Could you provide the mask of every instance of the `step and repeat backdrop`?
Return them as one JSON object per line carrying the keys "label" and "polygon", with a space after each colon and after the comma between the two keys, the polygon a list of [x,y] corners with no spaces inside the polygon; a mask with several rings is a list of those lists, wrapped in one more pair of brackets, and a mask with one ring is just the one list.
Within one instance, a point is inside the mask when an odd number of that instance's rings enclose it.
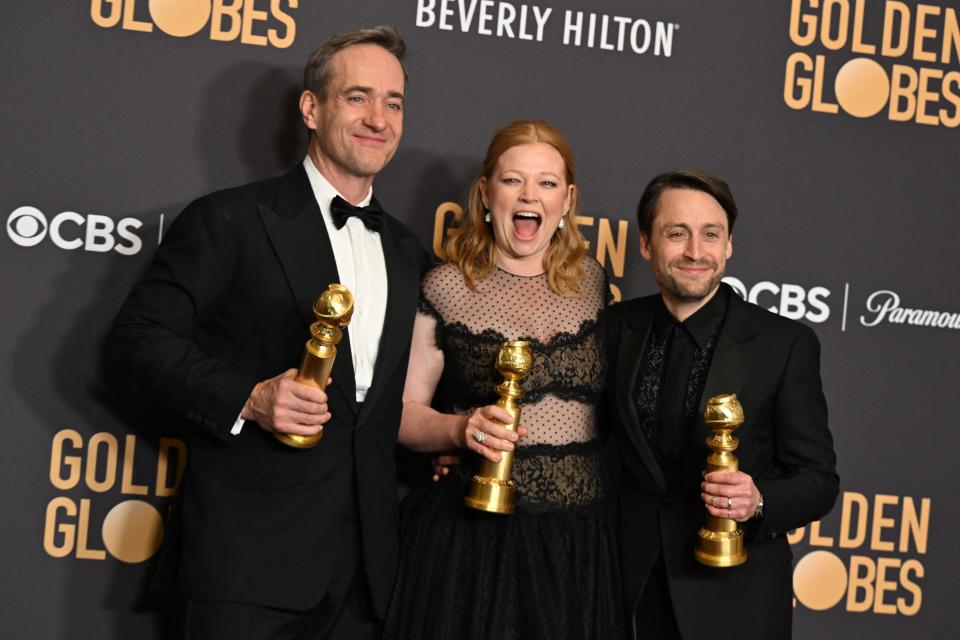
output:
{"label": "step and repeat backdrop", "polygon": [[37,0],[7,4],[0,10],[3,99],[0,103],[0,285],[0,404],[3,408],[0,477],[0,618],[3,638],[146,639],[171,637],[177,625],[149,584],[170,505],[189,454],[179,422],[104,367],[101,344],[115,312],[183,206],[199,194],[283,172],[304,157],[306,134],[295,110],[302,64],[329,34],[358,26],[391,23],[407,38],[410,52],[405,136],[399,152],[376,183],[378,198],[436,251],[455,221],[493,130],[517,118],[544,118],[566,133],[577,153],[583,210],[579,226],[610,277],[617,300],[654,292],[633,214],[642,188],[655,173],[677,168],[707,168],[729,181],[742,209],[727,279],[747,300],[813,326],[823,343],[823,372],[842,479],[842,493],[831,515],[793,534],[796,638],[947,638],[960,624],[954,585],[958,571],[957,394],[960,366],[960,7],[956,1],[832,0],[544,0],[504,2],[490,0]]}

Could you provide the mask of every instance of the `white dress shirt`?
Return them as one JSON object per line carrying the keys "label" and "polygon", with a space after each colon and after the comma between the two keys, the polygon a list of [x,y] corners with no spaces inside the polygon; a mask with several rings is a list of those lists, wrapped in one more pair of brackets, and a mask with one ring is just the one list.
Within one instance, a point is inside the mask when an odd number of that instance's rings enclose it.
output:
{"label": "white dress shirt", "polygon": [[[313,192],[322,214],[332,247],[340,282],[354,294],[354,311],[347,329],[349,335],[356,390],[356,401],[363,402],[371,384],[385,318],[387,298],[387,275],[385,261],[379,232],[369,230],[358,217],[350,217],[342,228],[336,229],[329,207],[333,199],[337,195],[346,200],[320,173],[309,156],[302,161]],[[239,434],[245,421],[239,416],[230,433]],[[367,206],[372,198],[372,188],[357,206]]]}

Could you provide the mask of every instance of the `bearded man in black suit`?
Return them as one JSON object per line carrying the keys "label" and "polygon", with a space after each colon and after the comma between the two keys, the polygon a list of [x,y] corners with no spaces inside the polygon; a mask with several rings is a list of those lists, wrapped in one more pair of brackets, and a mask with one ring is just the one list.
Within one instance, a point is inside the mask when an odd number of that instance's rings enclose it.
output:
{"label": "bearded man in black suit", "polygon": [[[605,319],[612,380],[608,400],[622,469],[621,552],[625,599],[633,638],[728,638],[765,640],[790,638],[792,616],[791,552],[784,533],[824,516],[834,505],[839,486],[819,369],[819,343],[812,329],[743,301],[721,280],[733,249],[732,232],[738,209],[725,182],[704,171],[661,174],[648,185],[638,207],[642,256],[650,262],[661,293],[612,306]],[[709,451],[704,442],[711,433],[703,423],[704,405],[711,396],[735,392],[743,407],[746,420],[737,431],[739,471],[702,474]],[[748,556],[746,563],[729,569],[700,566],[693,555],[706,513],[742,522]]]}
{"label": "bearded man in black suit", "polygon": [[[376,638],[392,590],[398,554],[395,445],[420,276],[428,266],[428,256],[408,228],[382,211],[373,196],[373,178],[393,157],[403,132],[404,42],[391,27],[378,27],[334,35],[308,59],[299,107],[311,138],[304,162],[283,176],[207,195],[189,205],[170,228],[149,269],[121,309],[108,341],[112,362],[192,423],[188,467],[162,560],[165,569],[172,569],[186,605],[186,636],[200,638]],[[311,303],[333,281],[347,285],[356,299],[352,322],[344,334],[326,392],[293,380],[313,318]],[[323,431],[323,440],[313,449],[290,449],[274,439],[274,433],[310,435]]]}

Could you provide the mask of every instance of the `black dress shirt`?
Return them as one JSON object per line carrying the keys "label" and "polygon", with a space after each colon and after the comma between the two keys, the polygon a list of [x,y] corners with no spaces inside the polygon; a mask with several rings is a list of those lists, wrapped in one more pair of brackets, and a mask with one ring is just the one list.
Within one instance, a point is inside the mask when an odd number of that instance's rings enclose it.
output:
{"label": "black dress shirt", "polygon": [[634,396],[641,425],[664,472],[669,478],[682,456],[693,427],[717,338],[726,313],[729,293],[722,286],[711,300],[683,322],[678,322],[667,309],[661,299],[657,305],[651,336],[643,357],[642,373],[638,376]]}

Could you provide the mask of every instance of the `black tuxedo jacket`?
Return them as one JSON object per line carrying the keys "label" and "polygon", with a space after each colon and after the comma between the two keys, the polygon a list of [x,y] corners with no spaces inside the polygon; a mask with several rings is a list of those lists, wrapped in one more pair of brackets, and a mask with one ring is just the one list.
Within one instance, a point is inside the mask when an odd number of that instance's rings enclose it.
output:
{"label": "black tuxedo jacket", "polygon": [[604,320],[612,376],[607,401],[622,469],[621,518],[621,554],[627,612],[633,612],[653,563],[661,550],[678,625],[684,638],[789,638],[792,612],[792,555],[784,533],[824,516],[833,506],[840,487],[819,370],[819,343],[813,331],[802,324],[778,316],[746,302],[729,289],[729,307],[718,339],[700,403],[699,417],[708,398],[721,393],[736,393],[745,413],[745,422],[735,433],[741,443],[736,453],[740,469],[752,476],[766,503],[763,520],[746,523],[748,562],[736,568],[707,568],[693,559],[699,529],[707,515],[700,496],[701,475],[709,451],[704,441],[711,434],[700,419],[691,432],[684,459],[673,474],[665,475],[640,427],[634,401],[635,383],[652,326],[658,295],[620,303],[610,308]]}
{"label": "black tuxedo jacket", "polygon": [[151,266],[123,305],[108,340],[109,357],[124,372],[192,423],[188,466],[180,492],[179,515],[168,534],[163,563],[175,562],[180,591],[185,597],[215,599],[302,610],[317,604],[325,593],[341,544],[345,521],[360,521],[362,557],[377,613],[384,614],[394,579],[398,552],[397,498],[394,455],[411,334],[421,276],[429,264],[425,251],[408,229],[390,216],[380,233],[388,277],[387,309],[373,381],[362,407],[355,402],[355,387],[348,331],[339,345],[328,394],[332,418],[325,426],[323,439],[314,449],[298,450],[284,446],[250,420],[237,437],[229,433],[254,385],[299,364],[314,316],[310,306],[328,284],[339,280],[329,236],[302,165],[280,177],[211,194],[190,204],[170,228]]}

